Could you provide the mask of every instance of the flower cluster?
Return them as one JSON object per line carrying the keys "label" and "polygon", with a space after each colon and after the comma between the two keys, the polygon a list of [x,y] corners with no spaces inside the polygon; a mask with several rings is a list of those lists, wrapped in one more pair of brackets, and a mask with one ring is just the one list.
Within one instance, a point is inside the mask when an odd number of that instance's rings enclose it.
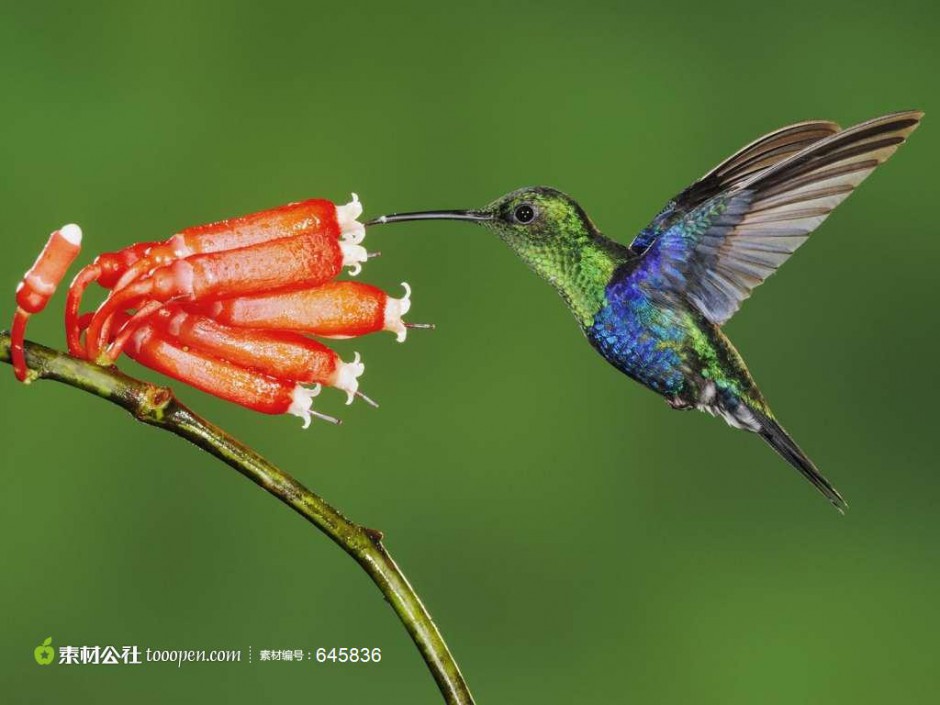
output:
{"label": "flower cluster", "polygon": [[[364,369],[358,354],[346,363],[327,346],[310,337],[347,338],[384,330],[393,332],[402,342],[408,329],[402,318],[410,309],[410,288],[404,283],[405,296],[397,299],[370,285],[336,278],[347,266],[354,277],[369,256],[362,244],[366,228],[358,220],[363,208],[354,193],[352,202],[342,206],[323,199],[312,199],[216,223],[188,228],[161,242],[137,243],[117,252],[103,254],[79,272],[68,291],[65,323],[70,354],[102,364],[112,364],[123,352],[145,366],[214,395],[266,414],[296,414],[309,425],[312,416],[335,420],[312,410],[312,400],[324,385],[346,392],[348,404],[358,395],[358,380]],[[19,380],[28,377],[22,348],[27,318],[43,309],[81,249],[81,230],[74,224],[53,232],[43,252],[17,288],[17,308],[11,337],[14,367]],[[93,281],[111,291],[94,313],[81,314],[82,296]]]}

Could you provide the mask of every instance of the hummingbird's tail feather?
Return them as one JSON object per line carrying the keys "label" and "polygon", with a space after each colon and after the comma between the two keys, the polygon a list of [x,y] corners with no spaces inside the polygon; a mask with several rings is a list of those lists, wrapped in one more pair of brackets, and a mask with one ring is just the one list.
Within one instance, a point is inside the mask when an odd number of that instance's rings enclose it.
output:
{"label": "hummingbird's tail feather", "polygon": [[761,425],[757,432],[780,456],[797,469],[821,492],[840,513],[844,513],[848,505],[841,495],[819,471],[814,464],[779,423],[767,416],[755,412],[755,416]]}

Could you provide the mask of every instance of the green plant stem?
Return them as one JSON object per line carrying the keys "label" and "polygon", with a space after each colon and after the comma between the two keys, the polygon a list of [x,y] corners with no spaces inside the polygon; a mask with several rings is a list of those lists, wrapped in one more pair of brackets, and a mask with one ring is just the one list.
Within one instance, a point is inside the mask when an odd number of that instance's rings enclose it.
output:
{"label": "green plant stem", "polygon": [[[407,579],[384,547],[381,533],[352,522],[322,498],[255,452],[178,402],[170,389],[153,385],[127,376],[114,367],[102,367],[34,343],[26,343],[26,357],[30,370],[28,381],[48,379],[57,381],[98,396],[122,407],[138,420],[168,431],[187,440],[221,460],[292,508],[333,540],[365,570],[394,609],[418,648],[448,705],[472,705],[473,699],[456,663],[433,620]],[[0,335],[0,361],[10,363],[10,336],[3,331]]]}

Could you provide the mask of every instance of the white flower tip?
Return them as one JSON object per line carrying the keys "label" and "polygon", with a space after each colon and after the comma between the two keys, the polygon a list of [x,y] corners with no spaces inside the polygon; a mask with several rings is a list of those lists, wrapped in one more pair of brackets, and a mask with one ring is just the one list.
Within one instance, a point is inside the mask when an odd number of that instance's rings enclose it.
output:
{"label": "white flower tip", "polygon": [[312,411],[312,400],[321,392],[321,385],[316,385],[310,389],[297,384],[292,393],[292,402],[287,412],[304,420],[303,427],[306,430],[310,425],[314,414]]}
{"label": "white flower tip", "polygon": [[363,224],[356,222],[356,223],[343,229],[341,235],[342,241],[358,245],[364,241],[366,234],[365,226]]}
{"label": "white flower tip", "polygon": [[399,300],[401,309],[401,314],[403,315],[407,313],[410,309],[411,304],[410,297],[411,299],[412,290],[410,286],[407,282],[402,282],[401,284],[405,290],[405,295]]}
{"label": "white flower tip", "polygon": [[346,393],[346,405],[349,406],[359,390],[359,379],[366,370],[366,366],[362,364],[359,353],[354,353],[352,362],[340,362],[336,367],[336,371],[333,377],[332,386],[341,391]]}
{"label": "white flower tip", "polygon": [[384,320],[384,330],[396,333],[397,342],[405,342],[407,335],[407,330],[402,317],[410,310],[411,304],[410,296],[412,292],[411,287],[405,282],[401,282],[405,290],[405,295],[400,299],[396,299],[391,297],[387,297]]}
{"label": "white flower tip", "polygon": [[352,362],[340,362],[337,367],[331,386],[343,391],[347,394],[347,405],[351,404],[358,390],[359,384],[358,378],[364,373],[365,367],[361,360],[360,354],[357,351]]}
{"label": "white flower tip", "polygon": [[362,264],[368,260],[368,254],[364,247],[358,244],[343,241],[340,244],[343,260],[342,264],[351,268],[349,272],[351,276],[356,276],[362,271]]}
{"label": "white flower tip", "polygon": [[82,229],[76,224],[72,223],[62,226],[59,230],[60,235],[70,244],[76,246],[80,246],[82,241]]}
{"label": "white flower tip", "polygon": [[356,193],[351,193],[352,199],[348,204],[335,206],[336,209],[337,219],[341,225],[357,220],[361,215],[363,211],[363,207]]}
{"label": "white flower tip", "polygon": [[355,245],[360,244],[364,239],[366,234],[364,225],[357,221],[363,211],[362,205],[358,198],[358,194],[352,193],[352,200],[347,204],[339,206],[335,206],[337,221],[341,231],[341,237],[343,241]]}

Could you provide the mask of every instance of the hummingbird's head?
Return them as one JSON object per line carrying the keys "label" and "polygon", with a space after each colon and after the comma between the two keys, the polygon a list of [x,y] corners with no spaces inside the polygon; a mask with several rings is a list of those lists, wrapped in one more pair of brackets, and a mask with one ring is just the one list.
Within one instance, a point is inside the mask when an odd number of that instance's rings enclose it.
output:
{"label": "hummingbird's head", "polygon": [[618,265],[629,257],[629,249],[600,234],[578,203],[560,191],[546,187],[530,187],[514,191],[477,210],[432,211],[386,215],[370,221],[366,225],[422,220],[462,220],[480,225],[499,236],[538,274],[554,286],[567,303],[583,328],[591,325],[594,316],[603,304],[605,289]]}
{"label": "hummingbird's head", "polygon": [[478,224],[495,234],[508,245],[536,272],[557,286],[562,284],[561,278],[575,276],[585,253],[591,249],[590,244],[603,239],[578,203],[569,196],[553,188],[538,186],[514,190],[479,210],[454,210],[393,214],[373,219],[367,225],[420,220],[461,220]]}
{"label": "hummingbird's head", "polygon": [[578,246],[596,230],[578,203],[565,194],[553,188],[539,186],[519,189],[507,194],[481,209],[480,213],[489,217],[479,223],[496,234],[525,260],[534,266],[536,261],[551,259],[553,254]]}

